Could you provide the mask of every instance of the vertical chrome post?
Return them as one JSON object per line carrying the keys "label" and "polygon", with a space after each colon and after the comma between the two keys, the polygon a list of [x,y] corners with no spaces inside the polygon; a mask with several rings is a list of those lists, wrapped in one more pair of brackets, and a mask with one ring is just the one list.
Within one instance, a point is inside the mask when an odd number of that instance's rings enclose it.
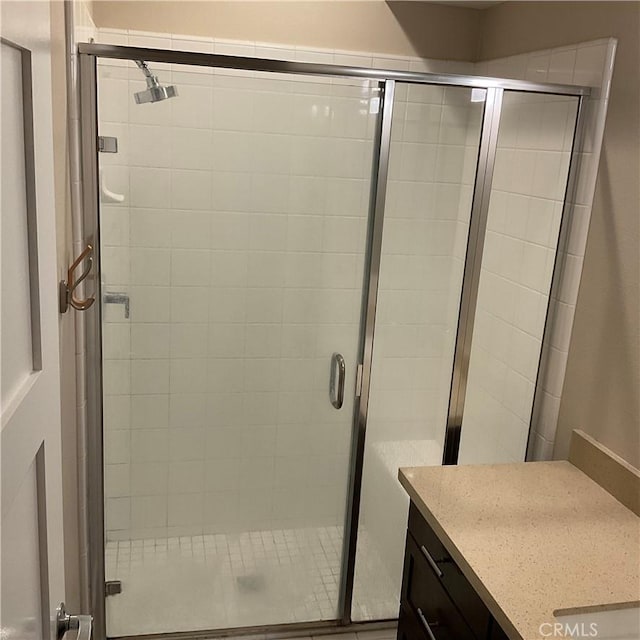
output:
{"label": "vertical chrome post", "polygon": [[550,288],[541,347],[536,378],[535,392],[530,420],[526,454],[527,461],[533,459],[533,448],[532,429],[540,414],[544,389],[544,381],[551,351],[551,342],[566,262],[568,242],[572,225],[580,165],[580,158],[586,126],[586,114],[588,107],[586,96],[579,96],[578,101],[572,147],[561,220],[555,254],[552,280]]}
{"label": "vertical chrome post", "polygon": [[484,245],[497,145],[497,141],[503,95],[503,88],[488,88],[487,92],[474,190],[466,255],[456,342],[443,459],[443,464],[455,464],[457,460],[465,399],[471,347]]}
{"label": "vertical chrome post", "polygon": [[361,347],[362,367],[361,392],[355,410],[355,426],[352,440],[348,510],[345,531],[347,542],[343,548],[342,579],[341,586],[342,624],[350,624],[354,581],[365,441],[369,397],[375,322],[381,255],[384,214],[388,174],[395,81],[386,79],[382,85],[381,107],[375,135],[368,235],[368,251],[363,291]]}
{"label": "vertical chrome post", "polygon": [[[85,475],[85,512],[81,514],[87,526],[88,598],[91,614],[94,620],[93,639],[106,640],[104,540],[104,488],[103,463],[101,308],[101,304],[95,304],[85,314],[86,358],[85,371],[77,373],[86,377],[87,404],[86,411],[87,420]],[[100,245],[99,232],[97,124],[97,72],[95,55],[80,54],[80,115],[81,135],[83,219],[85,239],[93,245],[96,267],[93,274],[95,295],[99,302],[102,298],[100,287]]]}

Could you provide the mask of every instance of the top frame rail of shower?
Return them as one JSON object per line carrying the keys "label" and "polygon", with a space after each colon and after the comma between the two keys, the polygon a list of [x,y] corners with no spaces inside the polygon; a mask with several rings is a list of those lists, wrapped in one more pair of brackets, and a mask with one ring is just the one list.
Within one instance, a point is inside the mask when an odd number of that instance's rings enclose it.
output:
{"label": "top frame rail of shower", "polygon": [[78,47],[79,53],[105,58],[136,60],[144,60],[148,62],[158,62],[275,73],[361,78],[377,81],[393,80],[412,83],[463,86],[482,89],[499,88],[506,90],[573,96],[590,96],[591,87],[532,82],[513,79],[451,74],[438,74],[378,69],[337,65],[287,61],[261,58],[143,48],[115,45],[88,43],[80,43]]}

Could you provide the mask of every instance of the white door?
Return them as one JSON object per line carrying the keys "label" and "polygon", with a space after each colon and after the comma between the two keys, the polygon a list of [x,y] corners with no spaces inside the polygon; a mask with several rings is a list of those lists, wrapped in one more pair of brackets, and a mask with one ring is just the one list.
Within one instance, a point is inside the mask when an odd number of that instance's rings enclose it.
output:
{"label": "white door", "polygon": [[55,609],[64,598],[60,399],[53,168],[50,32],[49,2],[0,2],[1,68],[0,228],[1,306],[0,311],[1,427],[1,565],[0,638],[27,640],[55,638]]}

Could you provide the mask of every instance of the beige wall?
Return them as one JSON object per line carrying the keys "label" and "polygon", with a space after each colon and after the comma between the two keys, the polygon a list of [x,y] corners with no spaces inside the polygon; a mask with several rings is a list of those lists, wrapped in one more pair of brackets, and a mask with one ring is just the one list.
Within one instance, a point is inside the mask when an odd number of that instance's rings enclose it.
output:
{"label": "beige wall", "polygon": [[640,468],[640,313],[639,302],[640,280],[639,248],[640,193],[638,183],[640,172],[640,76],[638,69],[640,58],[640,4],[635,2],[509,2],[483,11],[480,59],[487,59],[609,36],[619,40],[596,192],[563,394],[555,452],[556,458],[566,458],[571,430],[579,427],[636,466]]}
{"label": "beige wall", "polygon": [[93,0],[93,16],[96,26],[176,33],[334,49],[341,49],[457,60],[473,60],[477,52],[480,10],[416,2],[386,2],[379,0],[352,2],[318,0],[309,2],[237,1],[197,2],[185,1],[149,2],[124,0]]}

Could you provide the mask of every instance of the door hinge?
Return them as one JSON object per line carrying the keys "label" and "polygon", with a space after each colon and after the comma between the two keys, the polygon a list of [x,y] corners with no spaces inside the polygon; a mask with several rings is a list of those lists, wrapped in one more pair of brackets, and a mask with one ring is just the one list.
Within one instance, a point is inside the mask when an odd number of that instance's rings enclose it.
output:
{"label": "door hinge", "polygon": [[122,592],[122,584],[120,580],[111,580],[105,582],[105,595],[108,596],[116,595]]}
{"label": "door hinge", "polygon": [[360,398],[362,389],[362,382],[363,366],[362,364],[358,364],[356,372],[356,381],[355,396]]}
{"label": "door hinge", "polygon": [[108,136],[98,136],[98,152],[105,153],[118,153],[118,141],[116,137]]}

